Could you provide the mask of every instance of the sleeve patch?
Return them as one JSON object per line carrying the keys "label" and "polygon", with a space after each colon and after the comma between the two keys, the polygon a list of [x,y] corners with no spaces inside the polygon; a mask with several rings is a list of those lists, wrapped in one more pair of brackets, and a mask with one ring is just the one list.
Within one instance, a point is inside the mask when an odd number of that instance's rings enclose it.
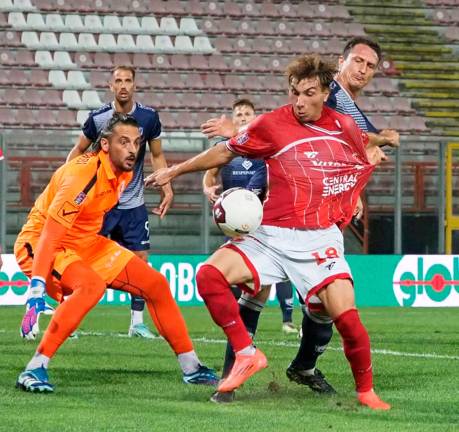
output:
{"label": "sleeve patch", "polygon": [[73,224],[73,223],[77,217],[80,211],[80,208],[68,201],[66,201],[57,212],[57,216],[64,221],[69,224]]}

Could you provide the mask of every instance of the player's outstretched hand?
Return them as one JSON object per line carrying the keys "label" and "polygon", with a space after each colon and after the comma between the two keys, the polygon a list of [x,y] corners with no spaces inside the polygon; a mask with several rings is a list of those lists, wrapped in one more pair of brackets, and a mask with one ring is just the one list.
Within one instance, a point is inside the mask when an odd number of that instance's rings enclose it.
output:
{"label": "player's outstretched hand", "polygon": [[387,156],[381,148],[376,146],[377,147],[371,147],[366,149],[367,157],[370,163],[374,165],[377,165],[384,161],[388,160]]}
{"label": "player's outstretched hand", "polygon": [[379,135],[384,138],[384,144],[393,147],[399,147],[400,145],[400,137],[399,133],[395,130],[391,129],[385,129],[381,131]]}
{"label": "player's outstretched hand", "polygon": [[157,187],[161,187],[167,185],[172,180],[173,176],[171,168],[160,168],[145,178],[144,182],[146,187],[150,186]]}
{"label": "player's outstretched hand", "polygon": [[212,185],[214,186],[205,187],[204,186],[203,191],[207,198],[208,198],[209,202],[213,204],[218,199],[219,195],[219,189],[223,186],[219,185]]}
{"label": "player's outstretched hand", "polygon": [[160,216],[161,220],[165,216],[173,201],[173,192],[170,183],[168,183],[161,188],[161,201],[158,207],[156,207],[152,210],[153,214]]}
{"label": "player's outstretched hand", "polygon": [[207,138],[211,138],[219,136],[230,138],[238,133],[238,128],[233,124],[232,120],[223,115],[218,118],[213,118],[208,120],[201,125],[201,131]]}

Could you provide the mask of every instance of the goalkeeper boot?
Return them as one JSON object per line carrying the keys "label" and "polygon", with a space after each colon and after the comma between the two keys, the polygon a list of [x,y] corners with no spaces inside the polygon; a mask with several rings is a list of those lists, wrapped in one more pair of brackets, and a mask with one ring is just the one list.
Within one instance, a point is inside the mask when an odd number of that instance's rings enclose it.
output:
{"label": "goalkeeper boot", "polygon": [[146,339],[155,339],[156,335],[150,331],[148,327],[143,323],[139,323],[139,324],[132,325],[129,329],[128,336],[131,337],[138,337]]}
{"label": "goalkeeper boot", "polygon": [[42,366],[35,369],[30,370],[26,370],[19,375],[16,383],[16,387],[21,389],[25,391],[33,392],[46,393],[51,393],[54,391],[54,387],[51,383],[50,385],[48,376],[47,369]]}
{"label": "goalkeeper boot", "polygon": [[189,374],[183,374],[183,381],[187,384],[205,385],[214,386],[219,382],[219,378],[214,370],[200,364],[196,371]]}
{"label": "goalkeeper boot", "polygon": [[247,355],[239,353],[236,353],[235,357],[235,361],[230,373],[226,378],[222,380],[217,388],[218,392],[230,392],[236,389],[254,374],[268,366],[267,360],[263,352],[257,348],[253,355]]}

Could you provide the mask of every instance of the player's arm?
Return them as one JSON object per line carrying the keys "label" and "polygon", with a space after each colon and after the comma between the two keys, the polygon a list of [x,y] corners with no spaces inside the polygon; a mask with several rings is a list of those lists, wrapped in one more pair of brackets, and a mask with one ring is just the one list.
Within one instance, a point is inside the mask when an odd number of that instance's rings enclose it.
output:
{"label": "player's arm", "polygon": [[260,199],[263,203],[267,185],[267,174],[266,165],[264,164],[258,168],[250,180],[246,187],[246,189],[250,190],[256,194]]}
{"label": "player's arm", "polygon": [[211,138],[219,136],[230,138],[236,135],[239,130],[232,120],[224,115],[218,118],[213,118],[208,120],[201,125],[201,131],[207,138]]}
{"label": "player's arm", "polygon": [[[154,172],[162,168],[167,168],[167,162],[165,158],[164,154],[162,150],[161,141],[158,137],[149,141],[149,143],[151,155],[151,161]],[[171,205],[173,200],[173,191],[170,183],[161,186],[161,201],[158,207],[153,209],[153,213],[160,216],[160,219],[164,217]]]}
{"label": "player's arm", "polygon": [[213,168],[206,171],[203,177],[203,192],[211,203],[213,203],[217,200],[219,195],[217,192],[221,187],[221,184],[218,183],[217,180],[220,170],[220,168],[216,167],[218,168]]}
{"label": "player's arm", "polygon": [[66,160],[68,162],[77,157],[85,153],[85,152],[91,144],[93,142],[83,134],[81,134],[78,138],[78,139],[74,146],[69,153]]}
{"label": "player's arm", "polygon": [[369,140],[368,147],[372,147],[377,146],[379,147],[387,145],[393,147],[400,147],[400,137],[398,132],[392,129],[384,129],[378,133],[368,132]]}
{"label": "player's arm", "polygon": [[229,150],[224,142],[220,142],[214,146],[191,158],[181,163],[168,168],[163,168],[156,171],[145,179],[145,186],[162,186],[168,183],[176,177],[188,173],[198,171],[202,171],[221,166],[226,164],[234,158],[236,154]]}

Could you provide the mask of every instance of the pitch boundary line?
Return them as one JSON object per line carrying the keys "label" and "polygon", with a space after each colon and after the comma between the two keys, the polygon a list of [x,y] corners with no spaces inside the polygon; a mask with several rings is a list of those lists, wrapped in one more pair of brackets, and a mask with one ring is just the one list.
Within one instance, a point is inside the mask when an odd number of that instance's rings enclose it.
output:
{"label": "pitch boundary line", "polygon": [[[403,357],[426,358],[453,360],[459,360],[459,356],[437,354],[435,353],[418,353],[402,352],[384,349],[373,349],[370,351],[374,354],[386,355]],[[257,342],[261,344],[272,346],[298,347],[298,342],[280,341],[257,339]],[[127,334],[118,333],[90,332],[80,331],[82,332],[77,332],[83,336],[111,336],[127,338]],[[202,337],[197,338],[192,338],[193,342],[198,342],[212,344],[226,344],[227,341],[223,339],[214,339]],[[342,347],[333,347],[329,346],[326,350],[339,351],[343,351]],[[156,339],[162,339],[160,336]]]}

